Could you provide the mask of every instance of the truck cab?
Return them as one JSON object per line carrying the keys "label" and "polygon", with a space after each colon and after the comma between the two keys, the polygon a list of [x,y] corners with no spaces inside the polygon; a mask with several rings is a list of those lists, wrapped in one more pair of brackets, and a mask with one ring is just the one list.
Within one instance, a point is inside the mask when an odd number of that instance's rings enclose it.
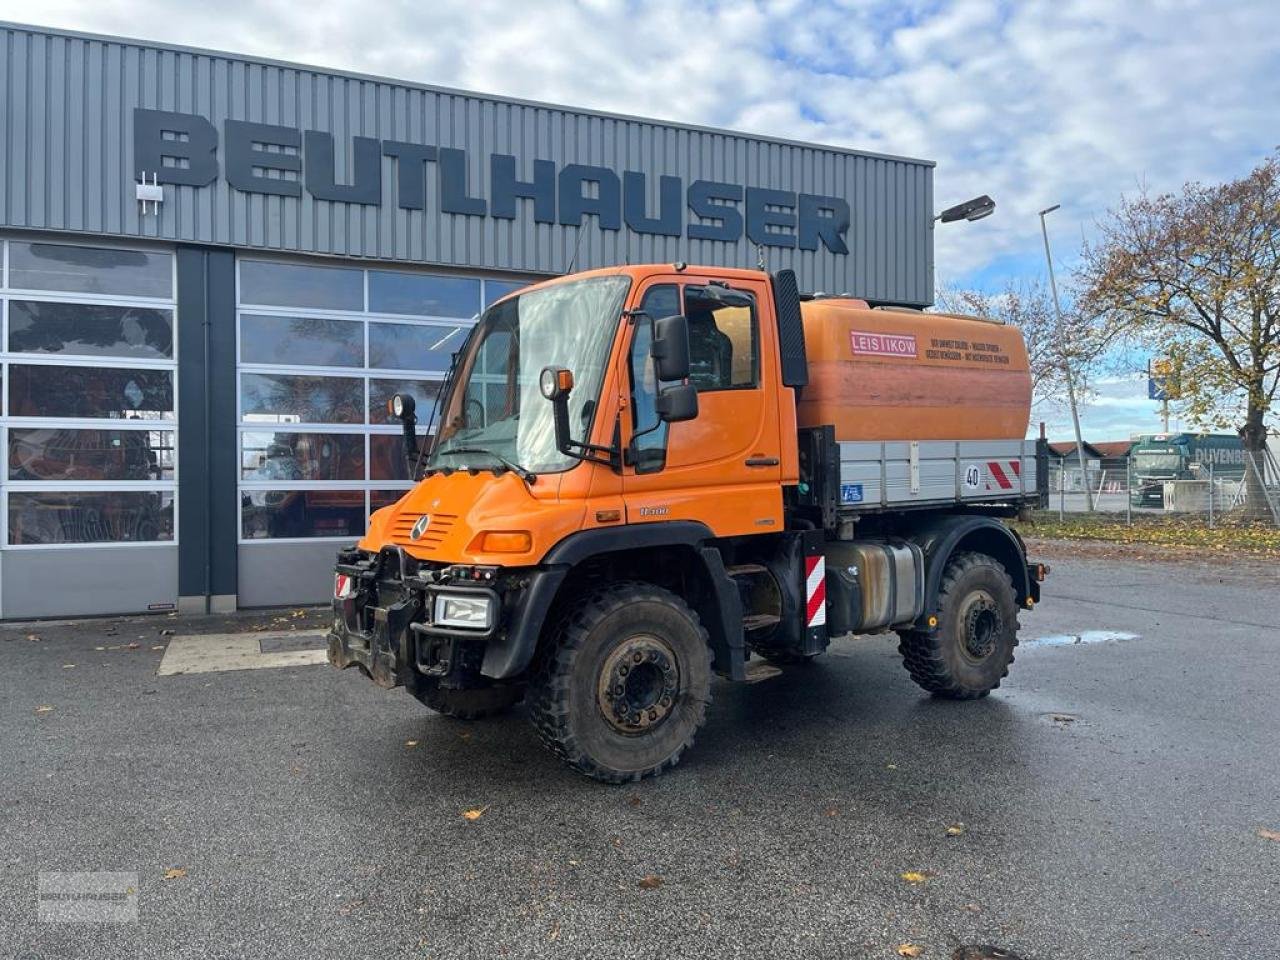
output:
{"label": "truck cab", "polygon": [[[1012,658],[1017,610],[1035,604],[1044,567],[1028,563],[1017,536],[999,520],[1043,498],[1020,442],[1006,475],[1019,475],[1018,490],[963,499],[964,439],[925,450],[954,481],[943,497],[895,504],[887,486],[876,503],[842,504],[842,462],[859,469],[862,451],[844,451],[834,424],[800,424],[797,403],[808,383],[804,306],[792,275],[663,264],[605,269],[559,278],[517,292],[488,308],[459,350],[421,448],[411,398],[393,397],[417,483],[400,501],[371,515],[367,535],[337,558],[329,658],[336,667],[357,667],[384,687],[403,686],[430,708],[464,719],[485,716],[527,699],[535,728],[553,751],[582,772],[610,783],[655,774],[675,764],[704,720],[712,672],[739,681],[752,654],[788,664],[813,658],[840,632],[898,630],[911,676],[933,693],[956,698],[980,697],[997,685]],[[966,638],[939,667],[940,636]],[[956,577],[975,586],[958,598]],[[881,468],[893,458],[882,443]]]}

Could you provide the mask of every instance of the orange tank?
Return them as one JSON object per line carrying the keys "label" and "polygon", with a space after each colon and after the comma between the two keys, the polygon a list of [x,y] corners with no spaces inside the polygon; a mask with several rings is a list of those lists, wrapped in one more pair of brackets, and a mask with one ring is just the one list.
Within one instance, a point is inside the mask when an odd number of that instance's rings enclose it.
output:
{"label": "orange tank", "polygon": [[802,303],[810,383],[803,389],[796,413],[799,427],[833,424],[837,441],[1023,439],[1028,425],[1031,400],[1031,380],[1026,349],[1019,329],[992,321],[950,314],[869,308],[863,300],[821,299]]}

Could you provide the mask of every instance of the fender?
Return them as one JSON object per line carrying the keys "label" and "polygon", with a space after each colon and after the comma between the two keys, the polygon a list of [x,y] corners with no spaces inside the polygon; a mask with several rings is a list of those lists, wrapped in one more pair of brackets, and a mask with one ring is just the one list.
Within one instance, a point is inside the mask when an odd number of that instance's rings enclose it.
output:
{"label": "fender", "polygon": [[738,680],[745,671],[741,622],[741,605],[734,582],[725,574],[718,550],[706,544],[714,538],[709,526],[693,521],[665,521],[581,531],[571,534],[549,550],[538,567],[526,574],[527,582],[504,607],[511,626],[487,643],[480,673],[495,679],[513,678],[527,669],[533,657],[548,613],[562,583],[571,569],[590,559],[609,553],[664,546],[688,546],[703,568],[714,593],[707,620],[717,671]]}
{"label": "fender", "polygon": [[937,599],[944,570],[952,555],[959,550],[973,550],[990,555],[1004,566],[1012,581],[1018,605],[1025,606],[1037,599],[1038,584],[1033,583],[1028,571],[1025,548],[1017,534],[998,520],[991,517],[979,515],[944,515],[930,520],[915,527],[909,538],[923,548],[925,558],[925,599],[924,610],[913,626],[916,630],[931,630],[928,620],[936,615]]}

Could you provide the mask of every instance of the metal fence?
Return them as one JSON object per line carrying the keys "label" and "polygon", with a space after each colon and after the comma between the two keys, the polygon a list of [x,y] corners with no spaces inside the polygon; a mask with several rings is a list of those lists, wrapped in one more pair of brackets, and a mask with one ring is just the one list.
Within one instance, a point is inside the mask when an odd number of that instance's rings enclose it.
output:
{"label": "metal fence", "polygon": [[1075,456],[1049,457],[1049,509],[1058,513],[1061,518],[1090,510],[1107,514],[1123,514],[1130,523],[1135,516],[1167,515],[1201,520],[1211,526],[1222,524],[1258,523],[1280,527],[1280,466],[1271,450],[1244,453],[1242,464],[1194,464],[1171,477],[1145,475],[1131,457],[1087,461],[1084,472]]}

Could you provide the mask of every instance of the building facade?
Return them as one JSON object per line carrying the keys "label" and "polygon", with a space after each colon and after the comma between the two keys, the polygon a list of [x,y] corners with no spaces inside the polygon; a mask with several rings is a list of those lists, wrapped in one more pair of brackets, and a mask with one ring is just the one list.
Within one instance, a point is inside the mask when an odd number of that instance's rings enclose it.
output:
{"label": "building facade", "polygon": [[408,489],[396,426],[383,413],[386,396],[407,389],[428,407],[456,351],[485,305],[527,283],[565,272],[631,261],[794,268],[804,289],[851,293],[874,302],[926,305],[932,299],[932,165],[927,162],[525,102],[199,50],[0,24],[0,449],[0,619],[181,609],[194,612],[321,601],[328,595],[332,555],[363,532],[367,514]]}

